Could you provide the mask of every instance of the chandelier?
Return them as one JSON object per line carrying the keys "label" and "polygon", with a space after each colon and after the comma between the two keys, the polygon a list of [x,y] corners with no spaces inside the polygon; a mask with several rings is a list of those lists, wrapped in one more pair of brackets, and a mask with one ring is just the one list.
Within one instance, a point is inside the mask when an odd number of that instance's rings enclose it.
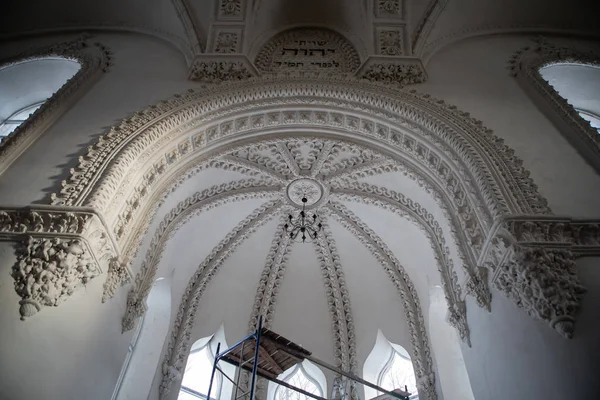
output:
{"label": "chandelier", "polygon": [[284,226],[284,228],[289,235],[290,239],[294,241],[305,243],[307,239],[309,243],[317,239],[318,234],[322,228],[322,224],[319,217],[316,213],[306,212],[305,208],[308,200],[306,197],[302,197],[302,210],[295,216],[289,213],[288,222]]}

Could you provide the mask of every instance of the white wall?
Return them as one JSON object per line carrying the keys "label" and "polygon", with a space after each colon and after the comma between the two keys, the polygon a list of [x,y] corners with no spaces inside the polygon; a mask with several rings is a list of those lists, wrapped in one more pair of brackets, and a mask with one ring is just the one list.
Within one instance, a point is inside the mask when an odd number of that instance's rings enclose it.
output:
{"label": "white wall", "polygon": [[[52,400],[110,399],[131,339],[131,332],[121,335],[121,320],[125,308],[127,288],[120,289],[115,297],[105,304],[101,304],[103,277],[98,277],[79,290],[58,308],[48,307],[26,321],[19,321],[19,298],[14,289],[10,270],[15,261],[12,243],[0,243],[0,339],[0,399],[21,400],[34,398]],[[69,168],[75,166],[77,156],[85,153],[87,146],[93,142],[112,125],[133,112],[196,85],[186,80],[187,70],[182,55],[164,43],[150,38],[136,35],[113,35],[105,34],[92,37],[91,41],[99,41],[109,46],[113,52],[114,64],[108,72],[21,157],[0,178],[0,204],[25,206],[33,202],[48,204],[48,194],[59,190],[59,182],[67,177]],[[74,35],[12,43],[0,48],[0,53],[4,56],[43,43],[52,43],[78,38]]]}

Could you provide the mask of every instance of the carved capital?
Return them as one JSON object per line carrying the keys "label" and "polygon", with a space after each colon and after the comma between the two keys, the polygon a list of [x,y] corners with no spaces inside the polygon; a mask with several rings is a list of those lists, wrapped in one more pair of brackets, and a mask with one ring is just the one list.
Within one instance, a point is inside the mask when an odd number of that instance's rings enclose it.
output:
{"label": "carved capital", "polygon": [[519,307],[524,309],[530,316],[547,322],[560,333],[567,338],[572,338],[576,313],[585,290],[580,284],[575,269],[574,256],[570,250],[558,248],[526,247],[518,247],[511,257],[500,268],[494,279],[494,286],[501,291]]}
{"label": "carved capital", "polygon": [[85,243],[79,239],[53,238],[37,238],[29,237],[18,246],[17,257],[17,263],[13,266],[11,275],[14,279],[15,292],[22,298],[19,311],[22,320],[35,314],[44,306],[57,306],[74,292],[78,287],[87,283],[101,272]]}
{"label": "carved capital", "polygon": [[388,83],[396,84],[402,87],[409,84],[421,83],[427,81],[427,75],[423,66],[419,59],[407,57],[383,56],[371,56],[356,73],[356,77],[368,80],[373,82]]}
{"label": "carved capital", "polygon": [[576,220],[551,216],[514,216],[496,222],[486,241],[479,264],[493,271],[492,282],[493,286],[504,294],[520,308],[524,309],[530,316],[545,321],[552,327],[567,338],[572,337],[576,313],[585,290],[577,278],[575,260],[577,256],[600,254],[600,226],[597,220]]}
{"label": "carved capital", "polygon": [[221,54],[217,55],[214,54],[210,55],[201,55],[196,57],[190,69],[189,75],[189,79],[213,84],[225,81],[240,81],[245,80],[257,75],[256,69],[244,55],[230,54]]}
{"label": "carved capital", "polygon": [[135,288],[132,288],[128,293],[126,310],[122,320],[122,332],[126,332],[130,330],[134,327],[136,319],[144,314],[146,310],[145,298],[139,296]]}
{"label": "carved capital", "polygon": [[107,270],[107,281],[114,280],[114,268],[109,267],[110,260],[118,259],[118,249],[104,222],[94,210],[74,207],[38,206],[23,208],[0,208],[0,239],[17,243],[16,251],[17,259],[11,274],[15,281],[15,291],[21,296],[20,309],[21,319],[32,316],[44,306],[57,306],[66,299],[80,286]]}

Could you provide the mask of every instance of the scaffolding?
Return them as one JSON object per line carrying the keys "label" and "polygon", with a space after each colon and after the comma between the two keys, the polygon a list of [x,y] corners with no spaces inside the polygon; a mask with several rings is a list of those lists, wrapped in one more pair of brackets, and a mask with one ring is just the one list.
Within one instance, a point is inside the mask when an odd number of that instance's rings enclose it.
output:
{"label": "scaffolding", "polygon": [[[280,374],[304,360],[308,360],[326,369],[346,378],[347,382],[355,382],[370,387],[383,394],[375,399],[390,398],[404,400],[409,400],[410,393],[405,390],[397,389],[389,391],[362,379],[351,372],[344,371],[312,356],[311,352],[281,336],[263,327],[261,316],[255,331],[231,347],[221,352],[218,343],[206,399],[211,400],[211,394],[216,372],[220,374],[233,384],[234,392],[232,400],[254,400],[257,377],[261,377],[282,386],[316,400],[327,400],[327,399],[304,390],[277,378]],[[237,377],[229,377],[218,364],[221,360],[237,367]],[[240,381],[242,370],[250,373],[249,389],[241,388]],[[349,400],[350,390],[340,390],[340,396],[336,396],[334,400]]]}

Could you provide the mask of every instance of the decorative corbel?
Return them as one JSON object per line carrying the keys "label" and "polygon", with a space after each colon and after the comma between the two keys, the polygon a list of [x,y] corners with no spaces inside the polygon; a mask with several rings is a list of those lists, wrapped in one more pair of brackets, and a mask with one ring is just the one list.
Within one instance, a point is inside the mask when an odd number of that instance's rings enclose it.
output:
{"label": "decorative corbel", "polygon": [[552,216],[515,216],[498,221],[491,230],[478,264],[487,267],[491,272],[492,285],[519,307],[523,309],[532,317],[544,321],[566,338],[572,338],[577,312],[585,290],[577,277],[575,261],[577,256],[588,255],[600,255],[600,221],[576,220]]}
{"label": "decorative corbel", "polygon": [[[123,273],[110,266],[112,260],[118,259],[118,247],[101,217],[92,209],[73,207],[41,206],[18,208],[0,208],[0,239],[17,243],[16,249],[17,261],[11,271],[16,292],[21,298],[19,311],[22,320],[35,314],[45,306],[57,306],[64,301],[79,288],[106,271],[108,282],[122,282]],[[106,291],[103,300],[108,297]]]}

